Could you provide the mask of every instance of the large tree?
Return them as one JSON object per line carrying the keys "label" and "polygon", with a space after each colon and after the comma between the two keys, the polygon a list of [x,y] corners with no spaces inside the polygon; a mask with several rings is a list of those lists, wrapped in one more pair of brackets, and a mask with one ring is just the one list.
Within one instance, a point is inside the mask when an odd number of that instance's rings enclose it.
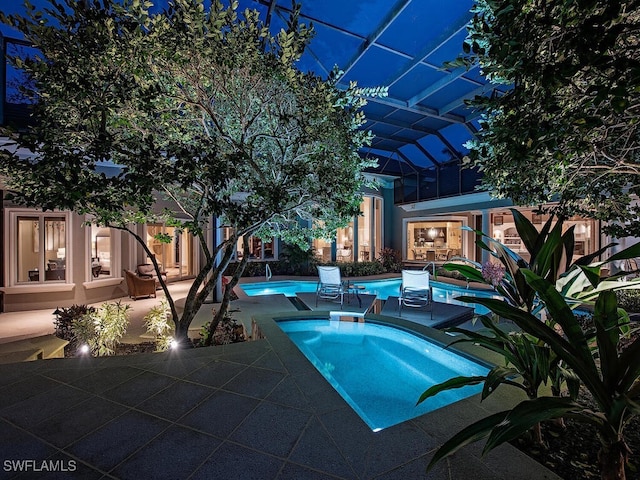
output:
{"label": "large tree", "polygon": [[[14,142],[35,152],[34,158],[25,160],[5,153],[2,170],[8,176],[13,198],[22,204],[49,209],[67,209],[91,216],[96,223],[128,231],[159,267],[134,225],[159,218],[152,208],[159,199],[169,199],[174,207],[160,216],[171,225],[196,236],[205,259],[189,291],[183,313],[178,311],[164,283],[178,339],[186,339],[191,321],[220,278],[241,238],[248,249],[248,235],[277,236],[301,244],[310,236],[327,236],[358,212],[364,178],[362,171],[372,163],[361,158],[357,150],[370,140],[370,133],[359,129],[365,120],[360,110],[365,102],[363,95],[384,94],[383,90],[337,89],[335,75],[327,79],[296,70],[295,64],[312,36],[312,28],[299,23],[296,8],[286,28],[273,37],[254,10],[237,15],[237,1],[227,8],[215,0],[208,9],[202,0],[175,0],[159,13],[152,13],[150,2],[105,0],[86,2],[50,0],[50,7],[41,12],[29,7],[26,16],[0,16],[0,20],[17,28],[41,53],[36,57],[11,59],[29,78],[21,90],[33,104],[34,126],[26,132],[9,132]],[[233,229],[230,237],[209,245],[212,216]],[[228,289],[213,324],[223,317],[229,301]],[[248,256],[247,251],[229,286],[236,284]],[[118,175],[104,174],[105,163],[118,165]]]}
{"label": "large tree", "polygon": [[473,10],[474,15],[464,45],[466,56],[456,62],[466,64],[480,63],[483,72],[491,82],[512,85],[505,94],[477,100],[473,103],[485,111],[480,132],[471,144],[470,163],[483,171],[484,187],[521,205],[540,205],[558,200],[557,213],[567,215],[578,214],[613,222],[609,231],[615,234],[640,234],[640,208],[635,201],[640,189],[640,1],[633,0],[476,0]]}

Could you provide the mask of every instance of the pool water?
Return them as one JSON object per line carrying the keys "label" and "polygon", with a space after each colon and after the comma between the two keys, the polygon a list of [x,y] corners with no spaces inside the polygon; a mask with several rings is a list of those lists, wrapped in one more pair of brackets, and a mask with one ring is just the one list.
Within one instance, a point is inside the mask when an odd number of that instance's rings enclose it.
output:
{"label": "pool water", "polygon": [[[289,297],[295,297],[297,293],[315,293],[317,288],[317,281],[276,281],[272,282],[264,282],[243,284],[239,285],[248,296],[255,296],[277,294],[283,294]],[[496,297],[491,291],[467,289],[436,281],[432,281],[434,301],[461,305],[470,307],[475,305],[457,301],[455,297],[464,296]],[[383,280],[356,281],[352,283],[366,287],[359,293],[364,294],[376,295],[379,300],[386,300],[390,296],[398,296],[401,282],[400,278]],[[483,314],[489,311],[484,307],[475,304],[476,313]]]}
{"label": "pool water", "polygon": [[277,321],[279,325],[309,360],[360,416],[372,430],[377,431],[440,408],[480,392],[483,385],[470,386],[443,392],[418,405],[416,403],[421,394],[431,386],[459,375],[487,375],[487,368],[421,337],[388,325],[330,320],[295,320],[291,321]]}

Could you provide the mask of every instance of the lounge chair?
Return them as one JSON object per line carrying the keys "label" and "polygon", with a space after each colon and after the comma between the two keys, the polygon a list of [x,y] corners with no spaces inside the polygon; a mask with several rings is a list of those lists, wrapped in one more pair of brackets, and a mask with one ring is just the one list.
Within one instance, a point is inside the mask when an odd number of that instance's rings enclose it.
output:
{"label": "lounge chair", "polygon": [[319,298],[333,300],[340,299],[340,305],[343,306],[344,295],[347,291],[347,284],[342,281],[339,267],[335,266],[318,266],[319,280],[316,293],[316,306],[317,308]]}
{"label": "lounge chair", "polygon": [[430,285],[430,275],[428,271],[422,270],[402,270],[402,282],[400,286],[399,307],[400,316],[402,315],[402,306],[411,307],[416,307],[418,308],[427,306],[431,303],[431,318],[433,318],[433,304],[432,293]]}
{"label": "lounge chair", "polygon": [[137,275],[133,271],[125,269],[124,271],[130,298],[136,300],[140,297],[146,296],[147,297],[156,297],[156,280],[153,278],[143,278]]}

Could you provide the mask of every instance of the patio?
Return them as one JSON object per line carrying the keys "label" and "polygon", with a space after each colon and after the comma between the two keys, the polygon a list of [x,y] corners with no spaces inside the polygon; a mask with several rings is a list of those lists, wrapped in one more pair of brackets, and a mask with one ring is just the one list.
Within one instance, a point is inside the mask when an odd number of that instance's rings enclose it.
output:
{"label": "patio", "polygon": [[[0,444],[4,469],[0,478],[47,478],[46,468],[52,478],[138,478],[143,471],[147,478],[380,478],[489,479],[512,478],[551,479],[558,477],[509,445],[497,449],[485,458],[480,458],[480,445],[472,445],[437,466],[427,477],[425,467],[438,446],[458,429],[514,400],[500,391],[482,404],[474,397],[374,434],[288,339],[265,310],[283,308],[255,297],[243,302],[243,314],[253,317],[266,339],[225,346],[121,357],[57,359],[0,366]],[[442,334],[427,327],[413,326],[431,335]],[[287,315],[305,315],[292,309]]]}

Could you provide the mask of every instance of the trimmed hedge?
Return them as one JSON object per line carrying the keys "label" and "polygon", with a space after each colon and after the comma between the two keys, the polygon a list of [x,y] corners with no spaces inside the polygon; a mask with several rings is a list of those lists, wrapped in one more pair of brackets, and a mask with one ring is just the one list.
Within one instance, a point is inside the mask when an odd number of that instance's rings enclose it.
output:
{"label": "trimmed hedge", "polygon": [[342,277],[354,277],[375,275],[379,274],[386,273],[382,263],[375,261],[367,261],[363,262],[333,262],[322,264],[327,265],[336,266],[340,267]]}

